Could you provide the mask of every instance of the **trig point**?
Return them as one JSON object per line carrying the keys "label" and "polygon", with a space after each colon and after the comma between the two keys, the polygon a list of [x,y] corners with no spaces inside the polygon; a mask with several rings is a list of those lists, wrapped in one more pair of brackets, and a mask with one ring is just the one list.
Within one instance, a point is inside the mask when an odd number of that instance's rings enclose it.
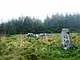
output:
{"label": "trig point", "polygon": [[67,28],[63,28],[61,33],[62,43],[62,48],[65,49],[70,49],[71,45],[71,41],[69,29]]}

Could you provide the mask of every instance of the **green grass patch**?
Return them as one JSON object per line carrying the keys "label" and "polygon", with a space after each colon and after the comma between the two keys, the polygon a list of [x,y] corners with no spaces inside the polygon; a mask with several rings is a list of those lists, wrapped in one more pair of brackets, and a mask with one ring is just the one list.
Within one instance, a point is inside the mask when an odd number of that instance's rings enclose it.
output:
{"label": "green grass patch", "polygon": [[19,34],[21,35],[14,35],[5,37],[7,36],[1,36],[0,39],[0,60],[80,60],[80,33],[71,33],[71,37],[72,43],[78,48],[74,49],[64,50],[61,48],[61,39],[60,34],[53,34],[52,36],[48,37],[33,38],[27,38],[25,39],[23,35]]}

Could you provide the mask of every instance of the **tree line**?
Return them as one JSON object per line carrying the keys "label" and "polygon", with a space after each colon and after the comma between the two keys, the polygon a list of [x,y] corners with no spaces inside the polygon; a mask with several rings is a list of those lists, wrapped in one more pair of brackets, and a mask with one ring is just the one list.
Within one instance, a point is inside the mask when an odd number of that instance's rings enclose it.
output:
{"label": "tree line", "polygon": [[54,13],[51,17],[47,16],[44,20],[44,22],[42,22],[42,20],[34,18],[32,18],[28,16],[24,17],[25,16],[20,17],[17,19],[11,19],[10,21],[6,22],[0,24],[0,34],[4,34],[8,35],[12,34],[10,35],[15,34],[19,34],[34,33],[57,33],[61,32],[62,28],[68,28],[72,31],[70,32],[80,32],[80,14],[79,13],[75,14],[68,14],[62,15],[64,14],[57,14],[59,13],[55,14],[54,16]]}

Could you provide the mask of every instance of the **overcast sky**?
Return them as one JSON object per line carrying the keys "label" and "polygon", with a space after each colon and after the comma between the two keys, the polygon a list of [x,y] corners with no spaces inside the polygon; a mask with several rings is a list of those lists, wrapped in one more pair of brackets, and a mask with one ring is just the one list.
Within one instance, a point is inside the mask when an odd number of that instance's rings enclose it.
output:
{"label": "overcast sky", "polygon": [[57,12],[61,13],[70,12],[68,13],[76,12],[80,12],[80,1],[78,0],[0,0],[0,21],[2,18],[4,22],[5,21],[12,18],[16,18],[22,15],[23,13],[23,16],[33,16],[37,18],[43,19],[47,16],[46,15],[52,16],[51,15],[56,13]]}

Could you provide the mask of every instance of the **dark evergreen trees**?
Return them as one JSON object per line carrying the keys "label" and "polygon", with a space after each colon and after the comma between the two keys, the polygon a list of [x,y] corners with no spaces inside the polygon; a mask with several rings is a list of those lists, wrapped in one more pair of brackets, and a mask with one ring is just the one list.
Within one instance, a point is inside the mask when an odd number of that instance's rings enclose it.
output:
{"label": "dark evergreen trees", "polygon": [[66,15],[60,14],[52,15],[51,19],[48,15],[44,20],[44,22],[43,22],[39,19],[32,18],[28,16],[24,17],[23,16],[18,18],[19,19],[13,19],[5,23],[1,23],[0,26],[0,34],[12,34],[10,35],[15,34],[19,34],[34,33],[50,33],[54,32],[52,33],[61,32],[61,29],[64,28],[70,28],[72,32],[80,32],[80,14],[78,13],[76,14],[64,14]]}

